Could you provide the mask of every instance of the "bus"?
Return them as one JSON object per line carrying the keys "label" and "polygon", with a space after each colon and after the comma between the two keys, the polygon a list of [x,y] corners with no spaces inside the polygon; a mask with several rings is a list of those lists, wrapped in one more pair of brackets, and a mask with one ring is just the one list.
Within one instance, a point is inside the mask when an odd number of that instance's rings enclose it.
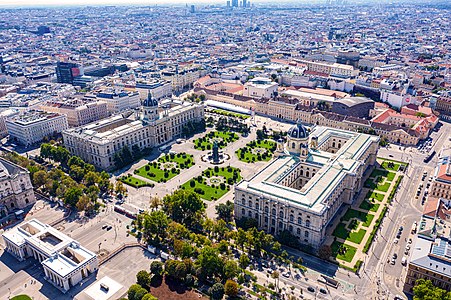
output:
{"label": "bus", "polygon": [[424,163],[426,163],[430,162],[430,161],[434,156],[436,153],[436,152],[434,149],[432,152],[431,151],[425,159],[424,157]]}

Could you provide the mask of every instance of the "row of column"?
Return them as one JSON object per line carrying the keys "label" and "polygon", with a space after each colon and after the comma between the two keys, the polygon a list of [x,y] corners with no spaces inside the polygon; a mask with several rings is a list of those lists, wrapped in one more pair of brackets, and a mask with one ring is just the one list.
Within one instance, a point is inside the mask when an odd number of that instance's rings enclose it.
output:
{"label": "row of column", "polygon": [[6,249],[11,253],[16,256],[19,260],[23,260],[25,257],[24,253],[22,248],[18,247],[15,245],[9,242],[8,240],[4,239],[6,244]]}
{"label": "row of column", "polygon": [[68,289],[69,291],[69,285],[67,280],[64,280],[62,279],[56,274],[46,268],[44,268],[45,276],[54,283],[58,286],[62,288],[67,291]]}

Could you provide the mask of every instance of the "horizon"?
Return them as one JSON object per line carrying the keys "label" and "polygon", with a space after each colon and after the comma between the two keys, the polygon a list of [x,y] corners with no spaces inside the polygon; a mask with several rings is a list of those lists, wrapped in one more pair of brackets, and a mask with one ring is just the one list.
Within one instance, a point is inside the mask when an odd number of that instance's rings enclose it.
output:
{"label": "horizon", "polygon": [[[3,0],[0,4],[0,8],[40,8],[71,7],[100,6],[141,6],[168,5],[181,6],[194,4],[207,5],[216,5],[221,4],[225,5],[227,0],[189,0],[185,1],[181,0],[151,0],[147,1],[143,0],[75,0],[37,0],[33,1],[29,0]],[[275,5],[284,4],[295,4],[299,5],[312,4],[317,4],[326,3],[327,0],[285,0],[281,1],[267,0],[251,0],[251,4],[270,4]],[[352,4],[390,4],[394,1],[388,0],[347,0]],[[434,3],[448,3],[444,0],[429,0],[425,1],[417,0],[398,0],[393,3],[419,3],[423,4]]]}

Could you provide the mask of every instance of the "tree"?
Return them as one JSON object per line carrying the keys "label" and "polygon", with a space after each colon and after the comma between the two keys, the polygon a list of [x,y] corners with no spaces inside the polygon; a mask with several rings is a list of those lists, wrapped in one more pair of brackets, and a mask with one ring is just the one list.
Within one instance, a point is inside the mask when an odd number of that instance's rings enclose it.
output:
{"label": "tree", "polygon": [[238,294],[238,285],[235,281],[231,280],[227,280],[224,287],[225,293],[227,295],[230,297],[236,297]]}
{"label": "tree", "polygon": [[117,181],[116,184],[115,190],[116,194],[121,195],[126,195],[127,191],[127,189],[126,189],[121,181]]}
{"label": "tree", "polygon": [[159,209],[158,208],[162,203],[161,199],[160,198],[156,196],[152,196],[149,201],[150,203],[150,208],[153,210]]}
{"label": "tree", "polygon": [[210,295],[212,300],[220,300],[223,298],[224,294],[224,285],[220,283],[215,283],[209,290]]}
{"label": "tree", "polygon": [[244,253],[240,256],[239,260],[239,264],[241,269],[242,267],[243,271],[249,266],[250,262],[250,261],[249,257],[245,254]]}
{"label": "tree", "polygon": [[329,258],[332,254],[332,250],[330,246],[331,245],[323,245],[319,248],[318,253],[318,254],[321,259],[328,260]]}
{"label": "tree", "polygon": [[164,264],[162,262],[158,261],[153,261],[150,266],[150,273],[154,275],[154,276],[161,277],[163,274],[163,268]]}
{"label": "tree", "polygon": [[150,284],[150,275],[147,271],[143,270],[140,270],[136,275],[137,280],[137,284],[145,288],[149,288]]}
{"label": "tree", "polygon": [[422,279],[418,279],[415,284],[413,288],[414,298],[414,300],[450,300],[451,298],[451,291],[449,292],[448,292],[433,285],[431,281],[429,280]]}
{"label": "tree", "polygon": [[149,213],[140,214],[143,216],[139,218],[139,222],[140,226],[143,230],[144,237],[147,239],[153,238],[155,236],[159,242],[163,238],[166,236],[166,230],[169,224],[169,220],[167,216],[163,211],[159,210],[160,211],[153,211]]}
{"label": "tree", "polygon": [[142,288],[143,287],[138,284],[135,284],[131,285],[128,291],[128,299],[131,300],[140,300],[142,299],[144,295],[148,293],[146,289]]}
{"label": "tree", "polygon": [[191,228],[195,225],[198,225],[200,221],[201,221],[205,211],[205,207],[203,202],[200,198],[198,194],[192,191],[182,190],[178,190],[170,195],[166,195],[163,199],[163,208],[166,213],[175,221],[185,225],[189,228]]}
{"label": "tree", "polygon": [[226,203],[221,203],[215,206],[216,212],[218,216],[218,219],[221,219],[225,221],[226,222],[231,222],[233,218],[233,216],[234,206],[232,202],[228,200]]}
{"label": "tree", "polygon": [[33,183],[36,188],[39,188],[45,184],[47,180],[47,172],[46,172],[42,170],[35,172],[33,175]]}
{"label": "tree", "polygon": [[210,278],[214,276],[222,273],[223,267],[223,263],[218,254],[217,250],[209,246],[205,246],[200,252],[197,262],[202,269],[203,274],[206,278]]}
{"label": "tree", "polygon": [[83,194],[83,196],[82,194],[76,204],[76,207],[78,211],[87,211],[91,209],[92,208],[92,204],[90,199],[87,195]]}
{"label": "tree", "polygon": [[225,278],[229,279],[233,279],[234,278],[238,275],[239,271],[238,272],[238,267],[237,263],[233,260],[227,260],[225,264],[224,265],[224,274]]}
{"label": "tree", "polygon": [[275,284],[277,288],[278,291],[279,287],[279,273],[276,269],[271,275],[271,277],[275,280]]}
{"label": "tree", "polygon": [[71,187],[65,192],[64,196],[64,200],[65,204],[69,205],[73,207],[76,206],[76,205],[83,193],[81,189],[77,187]]}
{"label": "tree", "polygon": [[150,293],[146,293],[148,294],[145,294],[141,300],[158,300],[158,298],[157,298],[151,294]]}
{"label": "tree", "polygon": [[97,172],[89,171],[84,175],[83,182],[86,186],[90,186],[96,184],[99,180],[100,179]]}

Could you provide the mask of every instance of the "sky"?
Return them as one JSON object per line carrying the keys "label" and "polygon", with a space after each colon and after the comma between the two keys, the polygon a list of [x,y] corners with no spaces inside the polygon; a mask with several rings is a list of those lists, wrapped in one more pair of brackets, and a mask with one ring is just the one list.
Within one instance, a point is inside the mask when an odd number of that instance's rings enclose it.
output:
{"label": "sky", "polygon": [[[213,4],[224,4],[225,6],[227,0],[0,0],[0,6],[6,7],[43,6],[58,6],[77,5],[81,6],[88,5],[143,5],[166,4]],[[274,2],[276,3],[281,1],[275,0],[255,0],[254,2],[262,3]],[[285,0],[282,2],[313,2],[306,0]],[[316,2],[320,0],[315,0]]]}

